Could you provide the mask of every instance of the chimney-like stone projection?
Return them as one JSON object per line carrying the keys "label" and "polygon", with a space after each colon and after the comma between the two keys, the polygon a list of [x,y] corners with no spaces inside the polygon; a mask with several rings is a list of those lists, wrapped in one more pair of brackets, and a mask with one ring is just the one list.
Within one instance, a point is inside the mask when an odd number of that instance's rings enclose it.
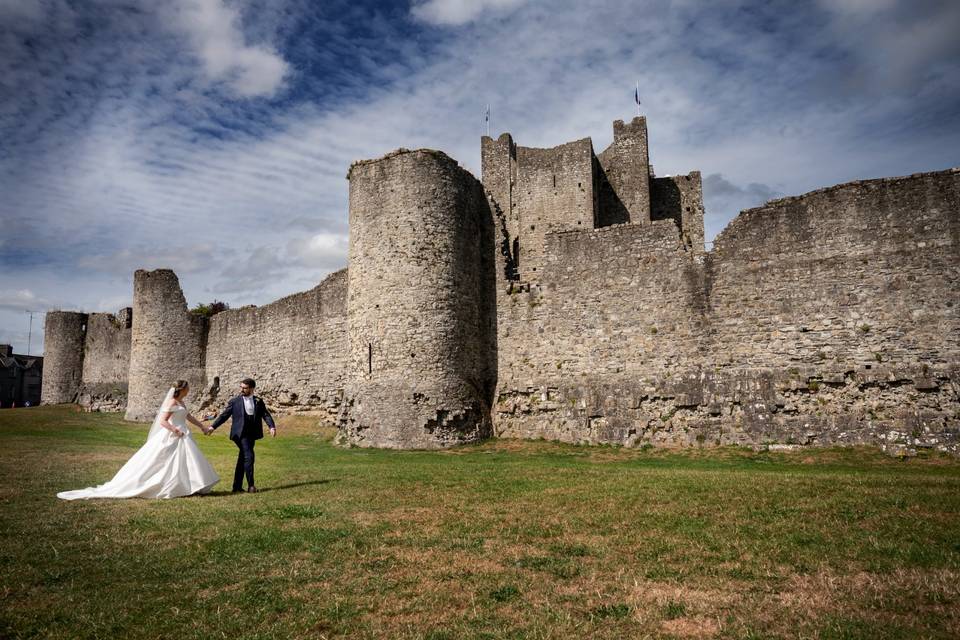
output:
{"label": "chimney-like stone projection", "polygon": [[340,419],[341,439],[355,446],[398,448],[439,448],[482,439],[491,434],[490,409],[495,384],[496,332],[493,227],[489,206],[480,182],[445,154],[428,150],[399,150],[380,159],[356,163],[350,169],[350,263],[347,307],[349,346],[344,401]]}

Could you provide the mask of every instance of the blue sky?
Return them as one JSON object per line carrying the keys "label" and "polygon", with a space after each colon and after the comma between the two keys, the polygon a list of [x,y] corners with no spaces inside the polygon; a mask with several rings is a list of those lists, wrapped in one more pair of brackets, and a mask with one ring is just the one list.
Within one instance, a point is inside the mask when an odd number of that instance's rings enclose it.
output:
{"label": "blue sky", "polygon": [[[478,176],[484,104],[491,104],[491,133],[511,132],[520,145],[546,147],[590,135],[598,152],[612,140],[611,122],[634,115],[633,86],[639,81],[650,134],[651,158],[658,175],[702,171],[710,239],[744,207],[846,181],[944,169],[960,163],[960,3],[949,0],[697,1],[691,0],[423,0],[390,2],[290,0],[0,0],[0,340],[27,351],[28,310],[69,309],[112,311],[130,304],[134,269],[168,267],[178,272],[190,305],[219,298],[235,306],[264,303],[313,286],[327,273],[347,265],[347,166],[399,147],[443,149]],[[33,352],[42,351],[42,328],[34,321]]]}

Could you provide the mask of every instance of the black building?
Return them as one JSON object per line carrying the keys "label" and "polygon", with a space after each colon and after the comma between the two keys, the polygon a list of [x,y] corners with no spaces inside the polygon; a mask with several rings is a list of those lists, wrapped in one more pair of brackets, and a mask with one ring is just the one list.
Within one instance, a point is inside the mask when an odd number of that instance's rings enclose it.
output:
{"label": "black building", "polygon": [[0,344],[0,408],[21,407],[26,406],[28,402],[32,407],[40,404],[42,380],[43,357],[12,354],[12,346]]}

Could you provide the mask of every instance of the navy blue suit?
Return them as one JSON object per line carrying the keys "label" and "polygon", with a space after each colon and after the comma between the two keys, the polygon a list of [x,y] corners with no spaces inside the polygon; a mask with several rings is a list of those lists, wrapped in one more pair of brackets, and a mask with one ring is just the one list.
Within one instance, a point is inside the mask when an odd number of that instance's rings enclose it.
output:
{"label": "navy blue suit", "polygon": [[231,421],[230,439],[239,447],[237,464],[235,470],[233,491],[241,491],[243,476],[246,475],[248,486],[255,486],[254,479],[254,446],[256,440],[263,438],[263,422],[265,421],[270,428],[275,429],[275,423],[270,413],[260,397],[253,396],[254,412],[252,416],[246,413],[242,396],[237,396],[229,400],[224,410],[214,421],[211,426],[214,430],[225,422],[230,417]]}

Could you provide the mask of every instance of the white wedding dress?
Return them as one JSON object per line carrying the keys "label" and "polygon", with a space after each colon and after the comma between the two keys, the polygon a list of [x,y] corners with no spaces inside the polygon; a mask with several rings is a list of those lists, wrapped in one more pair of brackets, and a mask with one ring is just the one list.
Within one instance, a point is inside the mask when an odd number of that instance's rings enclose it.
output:
{"label": "white wedding dress", "polygon": [[187,410],[182,404],[177,403],[172,406],[169,422],[179,428],[184,434],[181,438],[168,430],[159,426],[159,414],[146,442],[127,462],[108,483],[95,487],[58,493],[56,497],[67,500],[102,498],[172,498],[207,492],[219,481],[219,477],[202,453],[192,437],[186,420]]}

